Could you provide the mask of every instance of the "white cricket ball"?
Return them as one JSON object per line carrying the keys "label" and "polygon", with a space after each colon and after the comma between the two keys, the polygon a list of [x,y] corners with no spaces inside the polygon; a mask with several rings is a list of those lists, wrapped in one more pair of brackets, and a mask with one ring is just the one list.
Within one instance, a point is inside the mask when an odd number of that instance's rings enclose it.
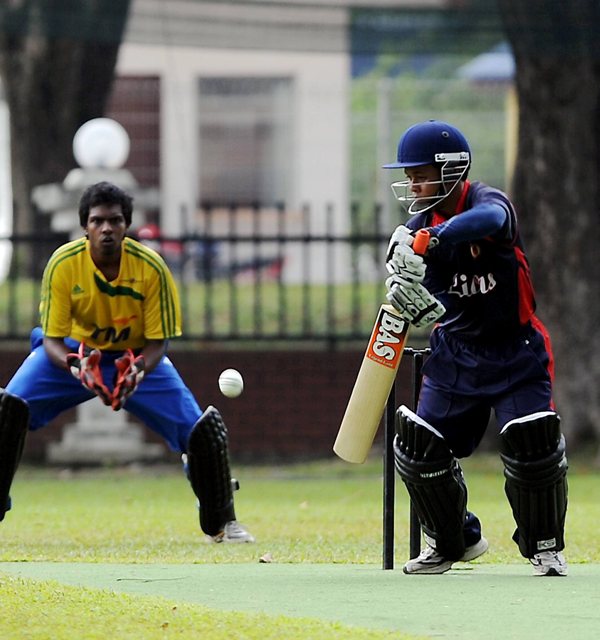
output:
{"label": "white cricket ball", "polygon": [[220,374],[218,382],[220,390],[226,397],[233,398],[237,397],[242,393],[244,386],[243,378],[239,371],[230,368],[225,370]]}

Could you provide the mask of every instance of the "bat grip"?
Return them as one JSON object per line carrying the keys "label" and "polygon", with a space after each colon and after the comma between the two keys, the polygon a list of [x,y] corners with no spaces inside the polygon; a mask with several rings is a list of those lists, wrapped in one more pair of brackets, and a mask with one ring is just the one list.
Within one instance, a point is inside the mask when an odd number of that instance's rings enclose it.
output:
{"label": "bat grip", "polygon": [[419,229],[416,234],[413,242],[412,247],[415,253],[420,255],[424,255],[428,249],[430,238],[430,232],[424,229]]}

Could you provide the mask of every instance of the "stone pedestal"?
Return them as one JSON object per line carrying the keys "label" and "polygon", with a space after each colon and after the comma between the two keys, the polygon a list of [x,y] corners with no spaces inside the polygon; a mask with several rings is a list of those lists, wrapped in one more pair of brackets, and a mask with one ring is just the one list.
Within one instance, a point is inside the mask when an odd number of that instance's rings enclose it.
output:
{"label": "stone pedestal", "polygon": [[96,397],[77,407],[77,420],[64,426],[62,441],[48,444],[47,458],[50,463],[61,464],[119,464],[137,462],[146,462],[159,460],[164,454],[164,448],[158,443],[148,443],[144,441],[142,429],[139,425],[127,422],[125,411],[115,412],[101,403]]}

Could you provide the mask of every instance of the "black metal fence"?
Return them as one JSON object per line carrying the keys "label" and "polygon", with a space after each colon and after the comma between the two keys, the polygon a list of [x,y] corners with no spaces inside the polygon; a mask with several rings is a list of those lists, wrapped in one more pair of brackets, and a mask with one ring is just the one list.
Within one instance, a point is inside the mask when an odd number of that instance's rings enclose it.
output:
{"label": "black metal fence", "polygon": [[[204,206],[195,222],[196,231],[177,237],[164,236],[149,224],[136,229],[138,239],[158,250],[168,263],[177,281],[182,306],[184,341],[254,342],[263,341],[300,344],[318,341],[333,346],[343,341],[364,340],[369,337],[376,309],[384,299],[384,258],[390,231],[383,229],[381,210],[375,207],[366,224],[360,225],[358,207],[352,207],[347,233],[335,232],[334,208],[326,207],[322,216],[315,218],[307,207],[293,214],[278,206],[270,209],[258,206],[213,208]],[[25,339],[38,321],[39,292],[43,267],[52,252],[66,237],[13,236],[0,239],[0,247],[10,243],[12,254],[8,275],[0,285],[0,340]]]}

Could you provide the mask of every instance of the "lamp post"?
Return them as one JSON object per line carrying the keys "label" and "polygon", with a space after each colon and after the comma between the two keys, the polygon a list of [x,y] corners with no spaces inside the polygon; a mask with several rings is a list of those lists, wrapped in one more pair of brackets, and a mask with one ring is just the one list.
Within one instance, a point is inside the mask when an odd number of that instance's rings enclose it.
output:
{"label": "lamp post", "polygon": [[140,187],[130,170],[124,168],[130,149],[130,138],[123,126],[114,120],[107,118],[97,118],[84,123],[77,131],[73,140],[73,155],[79,166],[70,170],[62,182],[39,185],[32,189],[32,200],[40,212],[51,216],[51,229],[56,232],[66,232],[76,238],[81,232],[77,213],[79,200],[84,190],[92,184],[102,181],[109,181],[131,194],[134,198],[135,206],[133,227],[138,226],[136,218],[143,211],[149,209],[158,209],[160,201],[158,189],[154,188]]}

